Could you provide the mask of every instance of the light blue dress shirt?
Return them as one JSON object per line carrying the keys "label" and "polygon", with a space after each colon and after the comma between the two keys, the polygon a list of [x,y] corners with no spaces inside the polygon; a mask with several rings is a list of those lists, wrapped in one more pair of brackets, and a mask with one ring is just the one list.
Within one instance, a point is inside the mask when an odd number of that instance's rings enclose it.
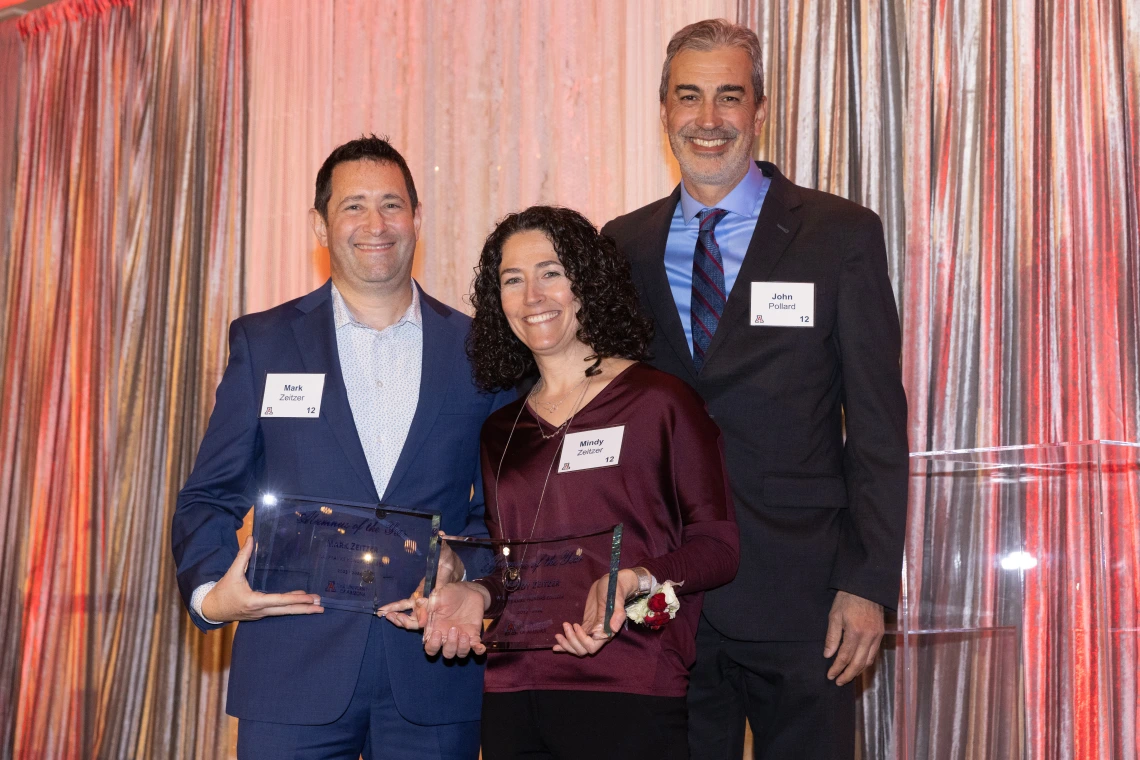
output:
{"label": "light blue dress shirt", "polygon": [[[728,212],[716,225],[714,234],[721,253],[725,277],[726,293],[731,293],[751,240],[770,182],[752,161],[749,170],[737,185],[715,206]],[[698,213],[706,207],[692,197],[687,191],[682,180],[679,202],[672,217],[665,251],[664,262],[667,277],[681,320],[690,352],[692,352],[691,303],[693,263],[699,230]]]}

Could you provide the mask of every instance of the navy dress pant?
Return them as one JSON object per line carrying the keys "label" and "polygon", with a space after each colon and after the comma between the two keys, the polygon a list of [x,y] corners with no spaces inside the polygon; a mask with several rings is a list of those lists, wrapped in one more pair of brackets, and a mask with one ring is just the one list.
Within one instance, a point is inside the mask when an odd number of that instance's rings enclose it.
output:
{"label": "navy dress pant", "polygon": [[476,760],[479,754],[480,721],[434,726],[417,725],[406,720],[398,711],[393,697],[384,649],[382,627],[391,623],[373,616],[356,688],[347,709],[336,721],[323,725],[294,725],[245,720],[239,721],[238,760],[355,760],[362,756],[367,760]]}

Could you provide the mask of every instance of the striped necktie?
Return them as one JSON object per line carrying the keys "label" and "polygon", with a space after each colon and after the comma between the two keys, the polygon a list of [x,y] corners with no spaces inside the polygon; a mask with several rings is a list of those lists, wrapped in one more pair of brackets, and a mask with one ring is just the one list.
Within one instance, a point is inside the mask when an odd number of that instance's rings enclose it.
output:
{"label": "striped necktie", "polygon": [[727,297],[722,258],[714,233],[714,228],[727,211],[717,208],[707,208],[698,213],[699,233],[694,255],[691,303],[691,324],[694,363],[698,373],[703,366],[706,354],[723,312]]}

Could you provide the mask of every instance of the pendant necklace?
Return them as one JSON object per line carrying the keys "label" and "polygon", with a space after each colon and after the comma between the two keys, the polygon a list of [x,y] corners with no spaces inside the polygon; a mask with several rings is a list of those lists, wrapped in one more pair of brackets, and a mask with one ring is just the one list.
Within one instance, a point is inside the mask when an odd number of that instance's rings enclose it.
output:
{"label": "pendant necklace", "polygon": [[[562,431],[562,442],[556,446],[554,456],[549,465],[540,495],[532,525],[526,539],[528,541],[532,538],[543,503],[545,493],[553,467],[558,458],[565,440],[565,436],[573,419],[580,410],[580,406],[590,386],[591,377],[586,376],[584,387],[569,418],[548,436],[543,431],[540,414],[535,414],[540,434],[547,441]],[[514,565],[507,563],[504,568],[502,577],[504,586],[508,592],[517,591],[522,585],[520,569],[523,565],[529,545],[524,544],[522,555]],[[504,459],[522,411],[530,401],[534,393],[534,388],[521,406],[512,426],[498,465],[495,478],[496,507],[500,509],[499,500],[499,480]]]}
{"label": "pendant necklace", "polygon": [[[564,396],[552,403],[549,403],[539,400],[535,394],[537,387],[533,388],[531,394],[528,394],[528,399],[533,401],[547,411],[547,413],[553,415],[561,404],[581,385],[585,382],[590,379],[589,376],[584,376],[582,380],[571,388]],[[546,384],[544,380],[542,384],[544,390]]]}

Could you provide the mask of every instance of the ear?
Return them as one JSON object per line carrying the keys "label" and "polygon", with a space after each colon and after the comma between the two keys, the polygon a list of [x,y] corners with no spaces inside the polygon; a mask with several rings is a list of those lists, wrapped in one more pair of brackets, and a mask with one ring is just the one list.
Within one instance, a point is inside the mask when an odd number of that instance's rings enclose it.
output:
{"label": "ear", "polygon": [[758,137],[766,120],[767,114],[767,97],[763,96],[757,107],[754,119],[754,134]]}
{"label": "ear", "polygon": [[414,212],[413,222],[417,240],[419,239],[422,220],[423,201],[418,203]]}
{"label": "ear", "polygon": [[314,207],[309,210],[309,217],[310,225],[320,245],[326,248],[328,247],[328,242],[327,223],[321,215]]}

